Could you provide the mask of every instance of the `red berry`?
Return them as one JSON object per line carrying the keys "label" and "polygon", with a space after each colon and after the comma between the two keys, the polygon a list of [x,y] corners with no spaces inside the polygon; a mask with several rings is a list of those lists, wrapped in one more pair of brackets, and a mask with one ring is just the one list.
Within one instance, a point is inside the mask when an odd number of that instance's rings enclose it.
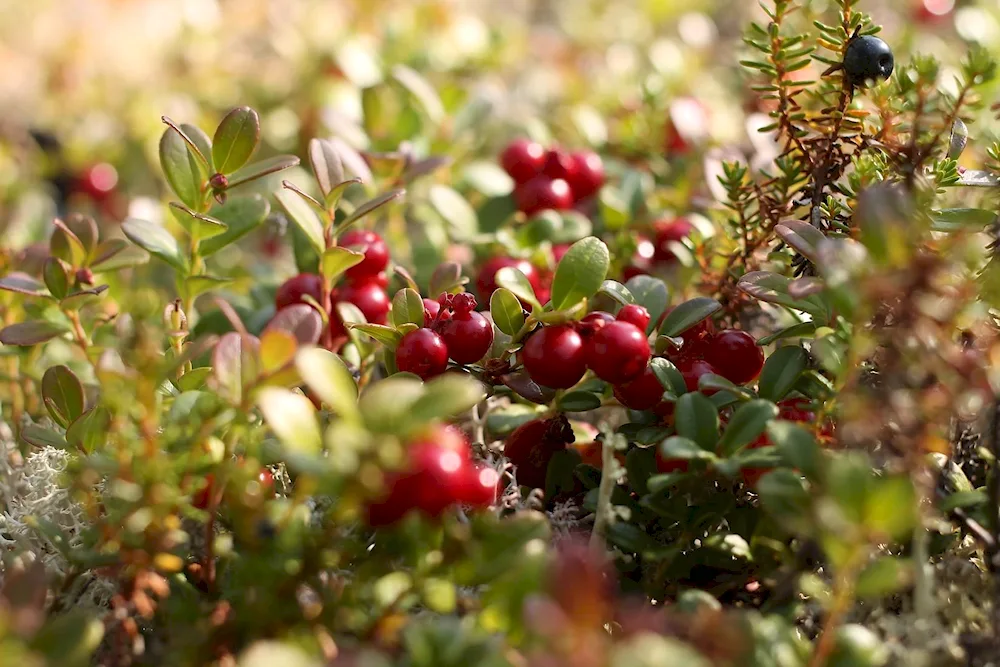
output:
{"label": "red berry", "polygon": [[503,168],[517,184],[523,184],[535,177],[541,170],[545,162],[546,154],[544,149],[541,145],[526,139],[517,139],[509,144],[501,155],[501,164]]}
{"label": "red berry", "polygon": [[118,181],[118,174],[114,166],[108,163],[101,163],[90,166],[82,173],[78,181],[77,189],[92,199],[97,202],[103,202],[113,193]]}
{"label": "red berry", "polygon": [[[698,391],[699,383],[701,377],[708,374],[720,374],[714,366],[705,360],[688,357],[683,357],[677,361],[676,365],[685,381],[688,391]],[[716,393],[712,390],[704,392],[707,394]]]}
{"label": "red berry", "polygon": [[576,200],[584,199],[597,193],[604,183],[605,175],[603,163],[599,155],[590,151],[581,151],[572,154],[571,158],[574,163],[574,167],[568,179],[570,187]]}
{"label": "red berry", "polygon": [[430,327],[432,323],[437,317],[441,310],[441,306],[437,301],[427,298],[422,299],[424,311],[424,327]]}
{"label": "red berry", "polygon": [[204,510],[208,508],[214,489],[214,476],[209,472],[205,477],[205,485],[195,493],[192,499],[192,504],[195,508]]}
{"label": "red berry", "polygon": [[590,339],[587,346],[587,365],[600,378],[612,384],[623,384],[639,377],[646,368],[650,358],[650,347],[644,332],[629,322],[616,321],[607,324],[595,333]]}
{"label": "red berry", "polygon": [[358,280],[374,276],[385,270],[389,261],[389,252],[385,241],[376,233],[369,230],[351,229],[338,239],[339,246],[360,246],[360,250],[364,253],[364,259],[358,264],[348,269],[345,274],[349,280]]}
{"label": "red berry", "polygon": [[355,280],[349,280],[349,282],[370,282],[375,284],[384,289],[388,288],[389,282],[389,278],[385,272],[380,272],[375,275]]}
{"label": "red berry", "polygon": [[576,162],[573,157],[560,149],[556,148],[546,152],[545,159],[541,172],[542,174],[550,179],[560,179],[569,182],[577,176],[576,170],[577,166]]}
{"label": "red berry", "polygon": [[654,262],[667,263],[675,261],[677,257],[669,245],[674,242],[681,242],[690,235],[693,227],[689,221],[683,218],[661,221],[654,224],[655,234],[653,258]]}
{"label": "red berry", "polygon": [[646,331],[650,321],[650,316],[647,310],[643,306],[636,304],[628,304],[621,308],[617,315],[616,319],[624,322],[628,322],[634,325],[642,331]]}
{"label": "red berry", "polygon": [[488,303],[490,296],[498,287],[495,276],[501,268],[512,267],[522,272],[537,295],[540,288],[540,277],[538,271],[528,260],[502,256],[498,256],[487,260],[481,267],[476,280],[476,286],[479,299],[484,303]]}
{"label": "red berry", "polygon": [[544,488],[548,466],[554,454],[565,449],[575,438],[571,426],[563,415],[550,419],[538,419],[527,422],[516,429],[507,439],[504,446],[504,455],[515,467],[515,474],[518,484],[535,488]]}
{"label": "red berry", "polygon": [[736,384],[745,384],[754,380],[760,373],[764,363],[764,356],[762,348],[756,344],[756,340],[748,332],[732,329],[728,329],[717,334],[707,343],[706,354],[706,360],[718,369],[720,375]]}
{"label": "red berry", "polygon": [[556,264],[558,264],[569,249],[573,244],[565,243],[563,244],[559,244],[553,245],[552,250],[553,259]]}
{"label": "red berry", "polygon": [[649,410],[659,405],[662,399],[664,388],[651,368],[647,367],[639,377],[631,381],[614,387],[614,397],[623,405],[634,410]]}
{"label": "red berry", "polygon": [[581,380],[586,371],[586,353],[581,335],[570,325],[544,326],[530,335],[521,351],[521,359],[527,372],[533,381],[544,386],[557,389],[566,389],[572,387]]}
{"label": "red berry", "polygon": [[472,294],[466,293],[461,293],[453,296],[451,300],[451,307],[455,315],[467,314],[475,311],[477,304],[477,300]]}
{"label": "red berry", "polygon": [[[763,476],[772,470],[772,468],[740,468],[740,474],[744,483],[748,487],[752,489],[756,488],[758,483]],[[772,445],[766,434],[762,434],[747,446],[750,449],[759,448]]]}
{"label": "red berry", "polygon": [[668,156],[678,156],[687,154],[698,144],[702,142],[708,137],[709,131],[708,109],[698,100],[693,98],[679,98],[671,105],[666,125],[666,133],[664,149]]}
{"label": "red berry", "polygon": [[410,372],[426,380],[441,374],[447,369],[448,350],[441,336],[427,328],[420,328],[404,335],[396,349],[396,361],[398,370],[402,372]]}
{"label": "red berry", "polygon": [[257,480],[260,485],[262,494],[266,497],[272,497],[274,494],[274,479],[273,474],[268,468],[262,468],[258,474]]}
{"label": "red berry", "polygon": [[386,324],[387,316],[391,308],[391,302],[385,290],[375,282],[366,281],[348,283],[339,291],[339,300],[351,303],[357,307],[364,315],[367,322],[377,324]]}
{"label": "red berry", "polygon": [[572,208],[573,202],[572,193],[567,182],[562,179],[552,179],[545,176],[537,176],[529,182],[519,186],[514,192],[518,210],[530,216],[545,210],[567,210]]}
{"label": "red berry", "polygon": [[478,312],[456,312],[451,319],[441,322],[437,330],[447,347],[450,358],[460,364],[470,364],[479,361],[489,350],[493,342],[494,333],[492,324],[485,316]]}
{"label": "red berry", "polygon": [[275,306],[278,311],[290,305],[306,302],[302,297],[307,295],[318,303],[322,303],[322,295],[324,280],[319,274],[303,273],[286,280],[278,289],[275,296]]}
{"label": "red berry", "polygon": [[816,417],[815,412],[809,408],[810,401],[805,398],[794,398],[782,400],[778,403],[779,411],[779,418],[789,421],[798,422],[812,422]]}
{"label": "red berry", "polygon": [[457,501],[476,507],[487,507],[495,503],[501,491],[500,484],[500,475],[493,468],[483,465],[474,465],[465,468],[458,484]]}
{"label": "red berry", "polygon": [[584,339],[588,339],[608,324],[615,321],[614,316],[609,313],[602,311],[595,311],[588,314],[582,318],[577,328],[580,334]]}

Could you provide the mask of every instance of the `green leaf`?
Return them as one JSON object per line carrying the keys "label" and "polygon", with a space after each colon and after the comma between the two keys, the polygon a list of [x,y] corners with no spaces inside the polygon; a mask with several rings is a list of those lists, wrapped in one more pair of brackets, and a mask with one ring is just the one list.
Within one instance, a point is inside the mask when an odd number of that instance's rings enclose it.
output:
{"label": "green leaf", "polygon": [[264,177],[298,165],[300,161],[298,157],[291,155],[277,155],[245,166],[234,173],[229,179],[228,189],[230,190],[238,186]]}
{"label": "green leaf", "polygon": [[0,290],[10,291],[31,296],[47,296],[47,291],[45,285],[33,277],[27,274],[19,272],[13,272],[0,279]]}
{"label": "green leaf", "polygon": [[452,293],[469,282],[469,278],[462,275],[462,266],[457,262],[448,261],[442,263],[437,266],[430,277],[428,294],[433,298],[437,298],[437,296],[444,292]]}
{"label": "green leaf", "polygon": [[346,322],[345,324],[348,330],[352,330],[361,331],[391,350],[395,350],[402,338],[402,334],[392,327],[384,325],[365,323]]}
{"label": "green leaf", "polygon": [[128,219],[122,225],[122,230],[126,237],[135,244],[154,256],[169,264],[182,273],[186,273],[187,269],[186,258],[182,255],[179,245],[172,235],[164,228],[147,221],[135,219]]}
{"label": "green leaf", "polygon": [[916,527],[918,519],[917,510],[917,495],[910,477],[902,474],[877,478],[868,496],[865,508],[864,524],[867,528],[889,539],[898,540],[905,538]]}
{"label": "green leaf", "polygon": [[[736,384],[725,378],[719,375],[708,373],[700,377],[698,383],[699,391],[706,392],[719,392],[710,397],[713,399],[725,392],[735,397],[752,398],[755,394],[750,389]],[[720,403],[716,403],[717,407],[721,407]]]}
{"label": "green leaf", "polygon": [[573,391],[562,395],[558,402],[560,410],[567,412],[583,412],[596,409],[601,406],[601,397],[589,391]]}
{"label": "green leaf", "polygon": [[792,389],[808,365],[808,357],[805,351],[799,346],[786,346],[778,349],[770,355],[764,365],[758,381],[758,392],[760,397],[776,402],[786,396]]}
{"label": "green leaf", "polygon": [[268,425],[286,448],[291,451],[304,454],[318,454],[322,448],[322,436],[319,424],[316,418],[315,409],[310,400],[301,394],[280,387],[266,387],[259,390],[256,395],[256,403]]}
{"label": "green leaf", "polygon": [[199,163],[207,170],[213,169],[212,165],[208,162],[212,159],[212,149],[211,140],[204,131],[196,126],[184,123],[177,126],[183,138],[188,142],[189,148],[193,145],[200,154]]}
{"label": "green leaf", "polygon": [[328,196],[334,188],[346,180],[341,159],[333,143],[328,140],[319,138],[314,138],[309,141],[308,150],[310,165],[319,185],[324,197]]}
{"label": "green leaf", "polygon": [[683,395],[687,393],[686,383],[683,376],[673,363],[667,359],[662,357],[654,357],[650,363],[650,367],[663,387],[665,391],[669,392],[675,397]]}
{"label": "green leaf", "polygon": [[320,258],[320,268],[321,274],[327,281],[331,283],[337,280],[347,270],[363,261],[365,256],[364,253],[354,251],[344,247],[338,246],[334,246],[325,250]]}
{"label": "green leaf", "polygon": [[777,419],[767,423],[767,431],[769,440],[774,443],[785,462],[800,471],[808,478],[812,480],[817,479],[820,473],[821,451],[813,434],[801,426],[792,422]]}
{"label": "green leaf", "polygon": [[219,288],[233,281],[227,278],[209,275],[196,275],[185,278],[183,282],[183,291],[188,296],[192,298],[214,289]]}
{"label": "green leaf", "polygon": [[671,436],[662,442],[659,446],[660,455],[664,458],[668,459],[699,460],[712,461],[716,459],[715,454],[703,448],[691,439],[680,436]]}
{"label": "green leaf", "polygon": [[[826,490],[849,521],[860,525],[864,520],[866,502],[874,480],[874,476],[869,458],[860,452],[848,452],[829,459],[824,469]],[[885,511],[896,511],[896,507],[885,507]]]}
{"label": "green leaf", "polygon": [[789,293],[789,284],[791,280],[787,277],[776,273],[764,271],[757,271],[744,274],[737,284],[738,289],[758,300],[785,306],[800,311],[808,313],[816,320],[820,322],[826,322],[828,318],[827,307],[820,296],[814,295],[799,299],[792,297]]}
{"label": "green leaf", "polygon": [[647,329],[647,333],[653,330],[667,306],[669,295],[667,287],[662,280],[648,275],[638,275],[627,281],[625,286],[633,296],[636,303],[644,307],[650,315],[650,323]]}
{"label": "green leaf", "polygon": [[85,397],[83,385],[74,373],[66,365],[58,365],[48,368],[43,375],[41,383],[41,391],[44,402],[50,414],[55,421],[64,427],[84,413],[85,405]]}
{"label": "green leaf", "polygon": [[256,338],[236,332],[229,332],[221,337],[213,350],[212,359],[213,376],[216,382],[219,395],[234,405],[238,405],[244,400],[244,390],[258,376],[257,355],[259,343]]}
{"label": "green leaf", "polygon": [[973,490],[957,491],[938,501],[938,506],[941,512],[948,512],[957,508],[966,508],[979,506],[988,502],[990,497],[981,489],[975,489]]}
{"label": "green leaf", "polygon": [[710,297],[699,297],[677,305],[665,318],[658,333],[665,336],[676,337],[723,308],[720,303]]}
{"label": "green leaf", "polygon": [[337,229],[338,233],[342,232],[347,227],[405,194],[405,189],[395,189],[371,199],[360,206],[339,225]]}
{"label": "green leaf", "polygon": [[85,215],[69,215],[65,221],[65,225],[80,242],[84,252],[84,265],[88,265],[94,256],[94,252],[98,244],[99,232],[96,222],[91,216]]}
{"label": "green leaf", "polygon": [[276,330],[288,332],[300,345],[314,345],[320,338],[326,324],[318,310],[309,304],[300,303],[284,307],[268,322],[261,334]]}
{"label": "green leaf", "polygon": [[883,667],[889,662],[890,654],[885,642],[876,634],[864,626],[857,624],[844,624],[835,629],[834,647],[824,666],[829,667]]}
{"label": "green leaf", "polygon": [[392,300],[391,318],[394,325],[398,328],[404,324],[411,323],[419,328],[424,326],[424,311],[422,298],[418,292],[410,288],[405,288],[398,291]]}
{"label": "green leaf", "polygon": [[773,334],[758,339],[758,345],[765,346],[782,339],[808,336],[816,331],[817,325],[813,322],[802,322],[785,328]]}
{"label": "green leaf", "polygon": [[513,336],[523,327],[525,320],[523,309],[519,300],[510,290],[500,287],[492,293],[490,300],[490,311],[494,323],[500,331],[509,336]]}
{"label": "green leaf", "polygon": [[202,183],[206,176],[197,158],[179,132],[172,127],[168,127],[162,136],[159,145],[159,155],[161,166],[167,181],[171,188],[181,201],[190,208],[198,209],[202,198]]}
{"label": "green leaf", "polygon": [[90,612],[80,609],[72,609],[65,613],[50,617],[45,624],[31,640],[30,647],[45,658],[46,663],[63,667],[86,667],[91,664],[91,658],[98,647],[104,635],[104,624]]}
{"label": "green leaf", "polygon": [[506,289],[513,293],[517,298],[529,304],[535,308],[540,309],[541,307],[535,295],[532,287],[526,276],[519,270],[513,267],[505,267],[498,270],[495,275],[495,281],[498,286]]}
{"label": "green leaf", "polygon": [[95,287],[78,291],[68,295],[60,301],[61,307],[65,310],[74,310],[78,311],[89,304],[98,300],[109,289],[109,285],[99,285]]}
{"label": "green leaf", "polygon": [[749,444],[764,432],[768,422],[775,418],[779,412],[777,406],[769,401],[760,399],[754,399],[743,404],[734,412],[719,442],[720,451],[727,456],[730,456]]}
{"label": "green leaf", "polygon": [[31,346],[45,342],[70,330],[64,325],[42,320],[33,320],[12,324],[0,330],[0,344],[18,346]]}
{"label": "green leaf", "polygon": [[69,278],[66,264],[61,260],[55,257],[48,257],[43,266],[43,277],[49,292],[57,299],[61,299],[65,297],[69,289]]}
{"label": "green leaf", "polygon": [[54,229],[49,243],[51,255],[63,260],[73,267],[85,266],[89,253],[83,243],[69,227],[61,220],[56,219],[52,222]]}
{"label": "green leaf", "polygon": [[170,206],[176,219],[192,239],[199,241],[221,235],[227,231],[225,223],[203,214],[199,214],[176,202],[171,202]]}
{"label": "green leaf", "polygon": [[818,255],[817,249],[826,238],[824,234],[807,222],[790,219],[783,221],[775,227],[775,233],[787,244],[811,261],[815,261]]}
{"label": "green leaf", "polygon": [[809,513],[810,497],[801,477],[790,470],[779,468],[764,475],[757,484],[757,491],[764,509],[778,520],[786,529],[794,530],[809,526]]}
{"label": "green leaf", "polygon": [[64,450],[69,448],[69,446],[65,438],[60,433],[34,424],[29,424],[24,426],[21,432],[21,438],[27,443],[36,447],[44,447],[49,446]]}
{"label": "green leaf", "polygon": [[436,184],[431,186],[428,196],[429,202],[433,208],[449,226],[455,238],[460,239],[470,239],[478,233],[478,224],[476,212],[463,196],[453,189],[445,185]]}
{"label": "green leaf", "polygon": [[178,389],[182,392],[186,392],[196,390],[204,386],[212,371],[211,367],[205,366],[203,367],[195,368],[180,376],[175,382]]}
{"label": "green leaf", "polygon": [[719,419],[717,410],[713,403],[701,393],[691,392],[683,395],[678,399],[675,405],[675,423],[678,434],[697,443],[701,448],[710,451],[714,450],[719,438]]}
{"label": "green leaf", "polygon": [[356,420],[359,414],[357,405],[358,389],[351,373],[341,357],[325,349],[317,347],[307,347],[299,350],[295,358],[295,365],[303,381],[322,401],[328,405],[342,418]]}
{"label": "green leaf", "polygon": [[198,248],[199,255],[207,257],[234,243],[264,223],[270,210],[270,206],[266,199],[257,194],[245,197],[228,197],[225,204],[213,208],[211,212],[212,217],[226,225],[226,230],[219,235],[203,239]]}
{"label": "green leaf", "polygon": [[880,599],[899,591],[912,580],[912,563],[893,556],[881,556],[869,563],[858,577],[855,588],[856,593],[859,597],[869,599]]}
{"label": "green leaf", "polygon": [[129,243],[123,239],[109,239],[98,246],[95,252],[95,259],[90,268],[96,273],[110,272],[141,265],[149,262],[149,254],[144,250]]}
{"label": "green leaf", "polygon": [[275,198],[291,220],[298,226],[317,254],[322,254],[326,248],[323,225],[313,208],[303,199],[290,190],[284,189],[273,194]]}
{"label": "green leaf", "polygon": [[432,123],[439,124],[445,117],[446,112],[441,100],[433,86],[416,71],[403,65],[397,65],[392,68],[391,75],[414,99]]}
{"label": "green leaf", "polygon": [[258,113],[249,107],[245,106],[233,109],[225,116],[217,128],[212,143],[213,162],[217,172],[229,175],[245,165],[258,145],[260,137],[260,123]]}
{"label": "green leaf", "polygon": [[954,208],[935,211],[931,211],[932,231],[947,232],[952,232],[964,230],[973,231],[981,231],[993,223],[996,217],[996,213],[990,210],[969,208]]}
{"label": "green leaf", "polygon": [[556,269],[551,288],[551,302],[553,310],[558,311],[569,308],[597,293],[606,277],[610,262],[609,250],[605,243],[599,239],[591,236],[574,243],[566,252]]}
{"label": "green leaf", "polygon": [[401,434],[413,421],[412,408],[415,402],[425,394],[425,388],[421,380],[408,376],[391,376],[379,382],[369,385],[359,400],[359,407],[365,424],[370,431],[378,433]]}
{"label": "green leaf", "polygon": [[597,294],[604,294],[622,306],[636,303],[635,299],[625,286],[618,282],[613,280],[605,280],[601,285]]}
{"label": "green leaf", "polygon": [[67,441],[88,454],[93,453],[106,442],[111,416],[110,412],[104,408],[99,406],[84,413],[69,425],[66,432]]}
{"label": "green leaf", "polygon": [[514,180],[498,165],[490,160],[469,163],[462,172],[462,179],[466,184],[486,197],[498,197],[508,195],[514,188]]}
{"label": "green leaf", "polygon": [[486,388],[481,382],[471,376],[452,373],[445,373],[425,383],[423,394],[411,405],[410,414],[414,424],[422,424],[433,420],[453,418],[466,412],[486,398]]}

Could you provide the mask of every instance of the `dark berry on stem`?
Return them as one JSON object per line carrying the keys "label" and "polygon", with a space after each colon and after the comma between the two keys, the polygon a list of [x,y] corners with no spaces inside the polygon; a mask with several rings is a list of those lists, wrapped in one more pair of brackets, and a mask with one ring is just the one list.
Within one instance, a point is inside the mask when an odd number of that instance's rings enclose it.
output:
{"label": "dark berry on stem", "polygon": [[470,364],[479,361],[489,350],[493,342],[494,333],[492,324],[483,314],[473,311],[456,312],[452,318],[441,322],[437,330],[444,341],[451,359],[460,364]]}
{"label": "dark berry on stem", "polygon": [[360,246],[360,250],[364,253],[364,259],[358,264],[348,269],[345,274],[349,280],[358,280],[375,276],[386,269],[389,261],[389,253],[387,245],[380,235],[370,230],[351,229],[338,239],[339,245],[344,247],[353,246]]}
{"label": "dark berry on stem", "polygon": [[402,372],[410,372],[426,380],[441,374],[446,370],[448,359],[448,350],[441,336],[426,327],[409,332],[403,336],[396,350],[396,361],[398,370]]}
{"label": "dark berry on stem", "polygon": [[348,283],[339,291],[339,300],[354,304],[364,315],[367,322],[377,324],[386,324],[387,316],[391,308],[391,302],[386,292],[376,281],[365,281],[358,283]]}
{"label": "dark berry on stem", "polygon": [[322,294],[324,281],[322,277],[316,274],[303,273],[286,280],[277,290],[275,298],[275,306],[277,311],[287,306],[306,302],[302,297],[307,295],[318,303],[322,303]]}
{"label": "dark berry on stem", "polygon": [[617,316],[617,320],[633,324],[642,331],[646,330],[650,322],[650,316],[647,310],[643,306],[636,304],[629,304],[622,307]]}
{"label": "dark berry on stem", "polygon": [[732,329],[719,332],[706,343],[705,359],[718,369],[718,374],[736,384],[745,384],[754,380],[760,373],[764,363],[764,356],[762,348],[757,345],[755,339],[748,332]]}
{"label": "dark berry on stem", "polygon": [[535,177],[541,170],[545,162],[546,156],[545,149],[539,144],[526,139],[517,139],[509,144],[501,155],[501,166],[517,184],[523,184]]}
{"label": "dark berry on stem", "polygon": [[863,35],[852,40],[848,45],[845,51],[843,63],[844,72],[851,85],[864,86],[872,82],[888,79],[894,68],[894,58],[890,47],[884,40],[872,35]]}
{"label": "dark berry on stem", "polygon": [[587,365],[598,377],[612,384],[623,384],[639,377],[646,368],[650,358],[650,348],[645,332],[629,322],[616,321],[607,324],[590,338],[587,345]]}
{"label": "dark berry on stem", "polygon": [[535,488],[544,488],[548,466],[554,454],[565,449],[574,442],[575,437],[568,421],[563,415],[550,419],[538,419],[527,422],[516,429],[507,439],[504,446],[504,455],[515,467],[515,476],[518,484]]}
{"label": "dark berry on stem", "polygon": [[578,383],[586,372],[586,354],[583,340],[578,332],[570,325],[544,326],[531,334],[523,346],[520,355],[526,371],[534,382],[544,386],[556,389],[567,389]]}
{"label": "dark berry on stem", "polygon": [[573,197],[568,183],[562,179],[552,179],[546,176],[537,176],[529,182],[519,186],[515,191],[515,199],[519,210],[530,216],[545,210],[567,210],[573,207]]}

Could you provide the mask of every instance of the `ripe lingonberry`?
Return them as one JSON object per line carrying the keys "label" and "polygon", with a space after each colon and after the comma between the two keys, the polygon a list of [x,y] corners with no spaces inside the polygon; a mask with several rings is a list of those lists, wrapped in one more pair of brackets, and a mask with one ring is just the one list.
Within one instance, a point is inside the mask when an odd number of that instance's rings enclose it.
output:
{"label": "ripe lingonberry", "polygon": [[571,154],[571,158],[575,164],[567,179],[575,200],[581,200],[596,194],[603,185],[605,180],[605,175],[603,163],[599,155],[590,151],[582,151]]}
{"label": "ripe lingonberry", "polygon": [[473,311],[457,312],[449,319],[441,322],[438,326],[437,331],[445,342],[450,358],[460,364],[470,364],[479,361],[489,350],[493,342],[494,333],[492,324],[483,314]]}
{"label": "ripe lingonberry", "polygon": [[641,275],[648,275],[652,270],[655,247],[652,241],[646,237],[640,236],[636,242],[636,248],[630,261],[630,264],[623,269],[623,279],[627,281],[636,276]]}
{"label": "ripe lingonberry", "polygon": [[707,342],[705,355],[707,361],[717,369],[720,375],[736,384],[745,384],[754,380],[760,374],[764,361],[764,356],[762,348],[756,344],[756,340],[748,332],[732,329],[727,329],[716,334]]}
{"label": "ripe lingonberry", "polygon": [[274,493],[274,480],[273,473],[267,468],[265,467],[260,470],[257,477],[257,481],[260,486],[261,494],[265,497],[273,497]]}
{"label": "ripe lingonberry", "polygon": [[562,179],[551,179],[543,174],[520,186],[515,191],[515,197],[518,209],[529,217],[544,210],[567,210],[572,208],[573,202],[572,192],[567,182]]}
{"label": "ripe lingonberry", "polygon": [[602,311],[595,311],[588,314],[582,318],[577,328],[581,336],[586,339],[592,336],[599,330],[608,324],[615,321],[615,317],[609,313]]}
{"label": "ripe lingonberry", "polygon": [[622,307],[616,317],[617,320],[631,323],[641,330],[645,332],[650,322],[650,316],[647,310],[643,306],[636,304],[629,304]]}
{"label": "ripe lingonberry", "polygon": [[[710,363],[704,360],[691,357],[683,357],[675,363],[684,380],[687,388],[691,392],[699,390],[699,382],[702,376],[709,374],[713,374],[720,375],[719,371]],[[714,389],[703,393],[710,394],[715,393]]]}
{"label": "ripe lingonberry", "polygon": [[358,264],[346,270],[345,275],[348,280],[356,281],[375,276],[386,269],[389,261],[389,250],[383,238],[376,233],[369,230],[351,229],[339,238],[338,244],[345,247],[352,246],[358,246],[360,251],[364,253],[364,259]]}
{"label": "ripe lingonberry", "polygon": [[475,507],[487,507],[495,503],[501,491],[500,484],[500,476],[495,469],[484,465],[473,465],[465,468],[459,480],[456,495],[456,501]]}
{"label": "ripe lingonberry", "polygon": [[319,274],[303,273],[286,280],[278,289],[275,296],[275,310],[281,310],[287,306],[305,302],[302,297],[307,295],[318,303],[322,303],[322,295],[324,280]]}
{"label": "ripe lingonberry", "polygon": [[451,297],[450,306],[454,314],[459,315],[467,314],[475,311],[477,304],[476,298],[471,294],[462,292]]}
{"label": "ripe lingonberry", "polygon": [[377,324],[385,324],[391,307],[391,302],[385,290],[374,281],[364,281],[360,282],[349,282],[339,292],[339,300],[349,302],[356,306],[364,315],[367,322]]}
{"label": "ripe lingonberry", "polygon": [[577,384],[586,372],[586,355],[583,340],[572,325],[556,325],[542,327],[529,336],[522,349],[520,355],[525,368],[532,380],[540,385],[557,389],[567,389]]}
{"label": "ripe lingonberry", "polygon": [[623,405],[634,410],[649,410],[657,406],[661,402],[664,389],[652,369],[648,366],[641,375],[632,381],[614,386],[614,397]]}
{"label": "ripe lingonberry", "polygon": [[508,145],[501,155],[501,164],[503,168],[517,184],[523,184],[534,178],[541,170],[546,160],[546,151],[541,145],[526,139],[516,139]]}
{"label": "ripe lingonberry", "polygon": [[99,163],[89,167],[83,172],[78,180],[77,189],[95,201],[101,202],[107,199],[113,192],[118,181],[118,174],[114,166],[108,163]]}
{"label": "ripe lingonberry", "polygon": [[577,164],[571,155],[558,148],[547,150],[541,173],[551,179],[560,179],[569,183],[576,175]]}
{"label": "ripe lingonberry", "polygon": [[441,336],[427,328],[420,328],[405,334],[396,349],[396,361],[398,370],[402,372],[410,372],[426,380],[441,374],[447,369],[448,350]]}
{"label": "ripe lingonberry", "polygon": [[854,38],[850,41],[844,53],[843,65],[845,76],[852,85],[865,86],[875,81],[888,79],[894,68],[894,59],[891,49],[885,41],[873,35],[865,35]]}
{"label": "ripe lingonberry", "polygon": [[612,384],[623,384],[639,377],[645,369],[650,359],[650,347],[645,333],[633,324],[621,321],[616,321],[607,324],[590,337],[587,346],[587,365],[600,378]]}
{"label": "ripe lingonberry", "polygon": [[654,224],[655,234],[653,261],[661,263],[669,263],[676,260],[676,255],[670,247],[671,243],[679,243],[689,236],[693,228],[692,224],[684,217],[671,220],[663,220]]}
{"label": "ripe lingonberry", "polygon": [[204,510],[208,508],[214,491],[214,477],[211,473],[205,474],[205,485],[194,494],[192,498],[192,504],[195,508]]}
{"label": "ripe lingonberry", "polygon": [[498,256],[487,260],[481,267],[476,280],[477,293],[481,302],[488,303],[490,296],[498,287],[495,276],[500,269],[508,267],[513,267],[525,275],[536,294],[540,287],[540,277],[536,268],[528,260],[502,256]]}
{"label": "ripe lingonberry", "polygon": [[535,488],[544,488],[548,466],[554,454],[565,449],[570,444],[574,442],[575,437],[568,421],[562,414],[552,419],[536,419],[523,424],[507,437],[504,447],[504,455],[515,467],[515,476],[518,484]]}
{"label": "ripe lingonberry", "polygon": [[666,133],[664,145],[664,149],[668,156],[681,156],[691,152],[696,145],[702,142],[708,137],[710,128],[708,109],[702,102],[694,98],[687,97],[677,99],[671,104],[666,125]]}
{"label": "ripe lingonberry", "polygon": [[558,264],[572,245],[568,243],[564,243],[562,244],[556,244],[552,246],[552,254],[555,264]]}

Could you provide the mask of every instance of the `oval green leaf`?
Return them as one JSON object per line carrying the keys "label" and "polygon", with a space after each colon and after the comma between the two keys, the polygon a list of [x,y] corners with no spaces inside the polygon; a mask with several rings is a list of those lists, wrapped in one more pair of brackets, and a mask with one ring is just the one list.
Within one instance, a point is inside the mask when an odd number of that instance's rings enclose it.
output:
{"label": "oval green leaf", "polygon": [[677,305],[667,316],[662,323],[659,334],[672,337],[678,336],[700,322],[722,309],[721,304],[714,299],[707,297],[698,297]]}
{"label": "oval green leaf", "polygon": [[768,422],[777,417],[778,409],[774,403],[761,399],[753,399],[740,406],[733,414],[719,442],[719,451],[726,456],[730,456],[749,444],[764,432]]}
{"label": "oval green leaf", "polygon": [[512,337],[523,327],[525,320],[523,309],[519,300],[510,290],[500,287],[492,293],[490,300],[490,310],[494,324],[502,332]]}
{"label": "oval green leaf", "polygon": [[552,308],[557,311],[564,310],[597,293],[606,277],[610,262],[609,250],[605,243],[596,237],[591,236],[574,243],[566,252],[556,269],[552,284],[551,295]]}
{"label": "oval green leaf", "polygon": [[202,185],[205,175],[197,158],[179,132],[172,127],[168,127],[162,136],[159,145],[159,159],[166,179],[171,188],[181,201],[190,208],[198,208],[202,197]]}
{"label": "oval green leaf", "polygon": [[808,365],[808,357],[804,349],[797,346],[786,346],[780,348],[770,355],[764,365],[758,381],[758,392],[761,398],[776,402],[784,397],[793,388]]}
{"label": "oval green leaf", "polygon": [[217,172],[224,174],[231,174],[246,164],[259,143],[260,135],[260,123],[258,113],[249,107],[243,106],[232,110],[222,120],[216,130],[212,143],[212,153],[214,166]]}

